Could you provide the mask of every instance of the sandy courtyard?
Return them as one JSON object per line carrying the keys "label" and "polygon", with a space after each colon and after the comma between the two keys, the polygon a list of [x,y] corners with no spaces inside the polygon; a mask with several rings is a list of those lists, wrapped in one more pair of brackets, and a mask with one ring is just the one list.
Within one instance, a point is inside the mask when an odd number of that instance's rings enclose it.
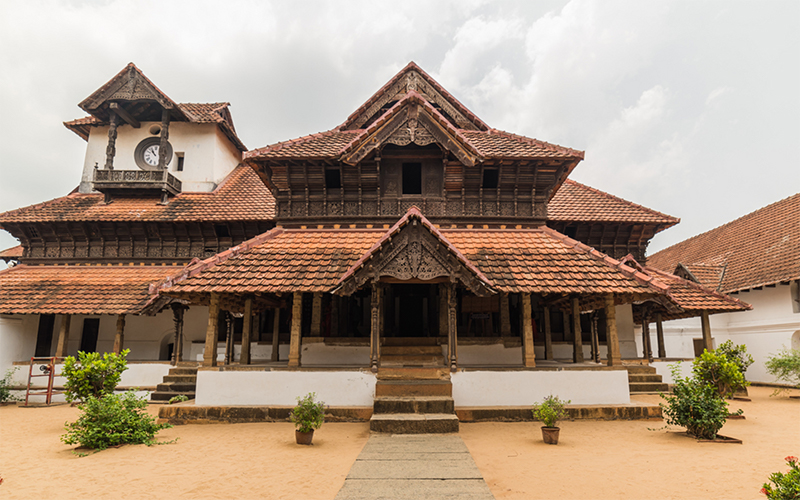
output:
{"label": "sandy courtyard", "polygon": [[[315,434],[313,447],[301,447],[293,443],[293,425],[285,423],[180,426],[160,432],[160,440],[179,438],[178,443],[164,446],[126,446],[79,458],[59,440],[65,421],[74,421],[80,411],[63,405],[47,408],[0,407],[0,495],[4,499],[53,498],[210,498],[333,499],[370,434],[366,423],[327,423]],[[647,430],[664,426],[660,421],[563,421],[559,446],[543,445],[538,423],[488,423],[462,424],[460,433],[496,499],[763,499],[758,490],[771,472],[785,469],[783,457],[800,454],[800,401],[786,396],[770,397],[771,388],[751,387],[752,402],[735,402],[731,408],[743,407],[747,419],[728,421],[721,434],[743,439],[744,444],[700,444],[677,432]],[[658,401],[657,395],[637,398]]]}

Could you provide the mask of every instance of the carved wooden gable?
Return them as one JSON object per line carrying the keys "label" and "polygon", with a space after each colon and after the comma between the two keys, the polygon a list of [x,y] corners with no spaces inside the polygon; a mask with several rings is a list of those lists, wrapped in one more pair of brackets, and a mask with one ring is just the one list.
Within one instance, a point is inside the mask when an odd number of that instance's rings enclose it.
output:
{"label": "carved wooden gable", "polygon": [[133,63],[129,65],[103,86],[79,104],[82,109],[102,119],[106,119],[106,114],[103,109],[106,104],[112,101],[153,101],[157,103],[163,108],[173,110],[182,116],[182,112],[172,100],[152,84]]}
{"label": "carved wooden gable", "polygon": [[336,292],[343,295],[350,295],[370,281],[392,278],[403,281],[429,281],[439,278],[446,278],[450,281],[459,281],[477,295],[486,296],[494,293],[488,279],[462,256],[454,255],[451,244],[433,233],[429,222],[421,217],[408,218],[408,214],[403,219],[408,221],[395,235],[389,230],[390,237],[378,247],[363,257],[361,261],[348,272]]}

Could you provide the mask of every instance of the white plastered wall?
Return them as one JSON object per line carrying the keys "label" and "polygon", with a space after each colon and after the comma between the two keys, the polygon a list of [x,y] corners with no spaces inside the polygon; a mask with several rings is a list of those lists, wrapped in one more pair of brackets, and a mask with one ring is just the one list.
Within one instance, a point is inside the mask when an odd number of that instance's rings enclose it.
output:
{"label": "white plastered wall", "polygon": [[[168,165],[169,172],[181,181],[183,192],[211,192],[241,161],[241,154],[219,130],[216,124],[202,124],[182,122],[172,122],[169,126],[169,141],[173,148],[173,155]],[[115,144],[116,150],[113,167],[118,170],[139,170],[134,159],[135,147],[144,139],[150,137],[159,137],[150,132],[151,127],[160,126],[160,122],[142,122],[140,128],[136,129],[126,124],[117,128],[118,134]],[[90,193],[92,188],[92,175],[96,163],[101,170],[104,166],[108,141],[108,126],[91,127],[86,153],[80,188],[80,193]],[[176,171],[178,153],[184,153],[184,170],[180,172]]]}
{"label": "white plastered wall", "polygon": [[[713,343],[717,346],[730,339],[735,344],[744,344],[754,359],[754,365],[750,366],[746,374],[747,379],[752,382],[776,383],[775,378],[766,372],[765,363],[769,356],[776,354],[783,347],[789,348],[792,344],[793,335],[800,330],[800,313],[792,301],[792,288],[787,285],[778,285],[774,287],[740,293],[734,296],[754,306],[752,311],[716,314],[709,316]],[[666,354],[668,358],[686,358],[690,359],[694,357],[693,338],[702,338],[700,317],[663,322]],[[651,323],[651,346],[657,356],[657,343],[655,323]],[[641,357],[641,329],[637,326],[636,351]]]}

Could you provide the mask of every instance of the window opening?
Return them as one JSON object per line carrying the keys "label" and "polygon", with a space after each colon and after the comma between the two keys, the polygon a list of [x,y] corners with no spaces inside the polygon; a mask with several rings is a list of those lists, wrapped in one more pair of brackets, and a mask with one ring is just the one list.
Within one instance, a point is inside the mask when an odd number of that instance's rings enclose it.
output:
{"label": "window opening", "polygon": [[28,229],[29,233],[32,238],[39,238],[39,234],[37,230],[34,226],[29,226]]}
{"label": "window opening", "polygon": [[176,171],[183,171],[184,169],[184,153],[176,153],[177,159]]}
{"label": "window opening", "polygon": [[483,176],[483,180],[482,187],[485,189],[495,189],[498,187],[499,179],[499,173],[498,169],[490,169],[486,168],[488,169],[484,169]]}
{"label": "window opening", "polygon": [[217,237],[218,238],[230,238],[230,234],[229,229],[227,225],[221,224],[219,224],[214,226],[214,230]]}
{"label": "window opening", "polygon": [[337,189],[341,188],[341,177],[339,169],[325,169],[325,184],[327,189]]}
{"label": "window opening", "polygon": [[402,172],[403,194],[422,194],[422,167],[421,163],[402,163]]}

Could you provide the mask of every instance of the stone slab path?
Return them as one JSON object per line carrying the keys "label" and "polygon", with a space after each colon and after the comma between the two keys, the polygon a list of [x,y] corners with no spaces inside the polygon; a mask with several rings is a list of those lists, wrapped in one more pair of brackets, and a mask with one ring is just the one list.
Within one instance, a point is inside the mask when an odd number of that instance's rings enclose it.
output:
{"label": "stone slab path", "polygon": [[402,434],[372,434],[350,471],[342,488],[334,500],[412,500],[416,499],[437,500],[493,500],[494,498],[463,441],[457,434],[420,434],[416,435]]}

